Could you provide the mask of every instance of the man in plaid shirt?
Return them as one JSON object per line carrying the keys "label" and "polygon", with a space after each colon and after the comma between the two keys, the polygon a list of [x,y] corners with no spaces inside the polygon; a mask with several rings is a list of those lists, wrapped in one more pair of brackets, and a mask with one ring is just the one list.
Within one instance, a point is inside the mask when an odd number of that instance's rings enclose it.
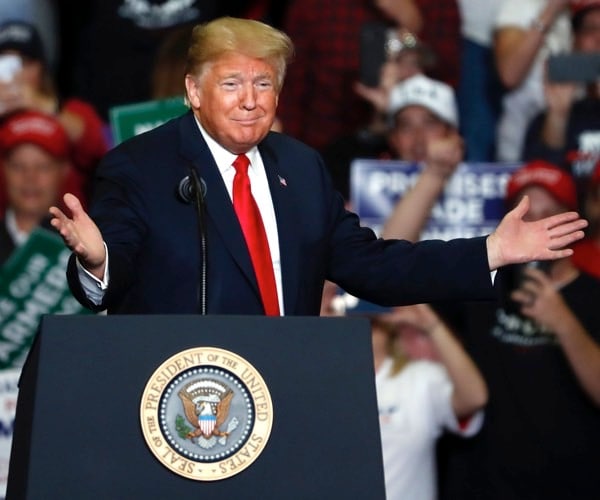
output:
{"label": "man in plaid shirt", "polygon": [[438,62],[431,76],[455,86],[457,82],[459,65],[460,19],[456,0],[440,2],[433,0],[380,0],[376,1],[344,0],[303,0],[290,2],[283,28],[291,37],[296,47],[296,58],[289,67],[285,90],[280,97],[279,114],[285,132],[316,148],[321,150],[334,139],[354,132],[370,119],[371,107],[353,91],[353,83],[359,79],[360,51],[360,30],[366,22],[381,21],[404,28],[414,33],[435,52]]}

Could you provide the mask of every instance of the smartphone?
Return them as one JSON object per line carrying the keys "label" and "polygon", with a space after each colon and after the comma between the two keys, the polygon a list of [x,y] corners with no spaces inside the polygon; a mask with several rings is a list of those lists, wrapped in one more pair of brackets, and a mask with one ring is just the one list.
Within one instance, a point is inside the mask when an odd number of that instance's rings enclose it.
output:
{"label": "smartphone", "polygon": [[567,54],[561,54],[550,56],[548,60],[548,79],[553,82],[571,82],[592,83],[600,80],[600,52],[575,52]]}
{"label": "smartphone", "polygon": [[386,44],[388,36],[388,26],[382,23],[374,22],[370,22],[363,25],[360,32],[360,81],[365,85],[372,87],[376,87],[379,85],[381,68],[386,60]]}
{"label": "smartphone", "polygon": [[20,57],[16,55],[12,54],[4,54],[0,56],[0,82],[8,83],[12,81],[17,73],[21,70],[22,66],[22,62]]}
{"label": "smartphone", "polygon": [[548,275],[553,263],[552,261],[545,260],[543,261],[533,261],[518,265],[517,268],[518,277],[515,284],[517,288],[521,287],[524,282],[530,279],[524,272],[527,268],[534,268],[539,270]]}
{"label": "smartphone", "polygon": [[529,278],[524,272],[526,268],[536,268],[545,273],[548,274],[554,261],[533,261],[525,263],[506,266],[498,273],[501,278],[499,281],[500,297],[500,301],[503,308],[508,312],[518,314],[521,309],[520,305],[513,301],[511,295],[515,290],[520,289]]}

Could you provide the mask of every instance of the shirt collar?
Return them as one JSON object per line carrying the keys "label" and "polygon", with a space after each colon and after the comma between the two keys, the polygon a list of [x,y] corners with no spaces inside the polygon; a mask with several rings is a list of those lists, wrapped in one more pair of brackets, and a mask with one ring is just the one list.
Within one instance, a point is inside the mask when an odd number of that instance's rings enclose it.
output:
{"label": "shirt collar", "polygon": [[[238,155],[230,152],[213,139],[203,127],[194,115],[196,122],[203,137],[206,142],[211,153],[217,165],[219,170],[222,175],[230,169],[235,168],[231,165]],[[254,145],[246,154],[250,161],[250,169],[256,169],[258,153],[258,148]]]}
{"label": "shirt collar", "polygon": [[25,243],[29,235],[29,233],[20,230],[17,225],[15,215],[13,210],[7,207],[5,214],[6,228],[8,232],[13,240],[16,246],[20,246]]}

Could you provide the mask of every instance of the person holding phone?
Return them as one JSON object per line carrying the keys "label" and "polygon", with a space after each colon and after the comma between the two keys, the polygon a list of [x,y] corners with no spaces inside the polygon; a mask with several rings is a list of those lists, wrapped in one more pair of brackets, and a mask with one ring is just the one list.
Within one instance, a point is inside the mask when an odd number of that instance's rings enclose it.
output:
{"label": "person holding phone", "polygon": [[[598,303],[600,280],[576,268],[569,257],[552,262],[546,270],[530,266],[515,266],[518,276],[517,287],[511,290],[511,279],[505,280],[506,297],[500,307],[470,306],[463,334],[464,341],[484,375],[489,388],[490,398],[486,420],[480,434],[472,441],[458,443],[453,458],[469,468],[466,479],[452,469],[445,471],[459,490],[450,493],[450,498],[522,499],[543,498],[547,500],[595,498],[600,488],[600,480],[596,471],[597,455],[600,444],[600,314]],[[542,161],[531,161],[514,173],[508,181],[506,197],[509,209],[526,194],[532,201],[526,219],[536,220],[567,207],[575,207],[577,200],[575,183],[572,177],[559,167]],[[505,276],[499,274],[500,287]]]}
{"label": "person holding phone", "polygon": [[278,111],[285,132],[296,137],[322,153],[334,141],[353,134],[371,120],[373,108],[354,91],[354,83],[360,80],[361,52],[361,29],[369,24],[376,23],[392,29],[404,29],[415,35],[436,54],[438,62],[431,76],[455,86],[458,81],[460,17],[456,0],[437,1],[433,0],[349,0],[341,2],[323,2],[319,0],[291,0],[281,25],[294,41],[296,49],[294,61],[289,67],[286,89],[282,94]]}
{"label": "person holding phone", "polygon": [[[600,150],[600,88],[597,82],[579,81],[578,75],[587,76],[588,68],[581,68],[587,72],[571,72],[572,81],[552,81],[553,71],[549,73],[544,85],[547,107],[545,111],[538,114],[529,125],[522,154],[524,159],[542,158],[568,169],[576,179],[579,199],[583,199],[585,187],[592,172]],[[571,22],[573,34],[573,54],[596,54],[600,61],[600,0],[585,0],[571,3]],[[600,80],[600,71],[597,76]]]}
{"label": "person holding phone", "polygon": [[504,0],[499,8],[495,22],[493,50],[499,77],[506,90],[501,103],[501,111],[497,127],[496,161],[519,161],[527,128],[530,120],[546,106],[542,89],[545,62],[550,55],[569,51],[571,46],[571,38],[568,7],[571,0]]}

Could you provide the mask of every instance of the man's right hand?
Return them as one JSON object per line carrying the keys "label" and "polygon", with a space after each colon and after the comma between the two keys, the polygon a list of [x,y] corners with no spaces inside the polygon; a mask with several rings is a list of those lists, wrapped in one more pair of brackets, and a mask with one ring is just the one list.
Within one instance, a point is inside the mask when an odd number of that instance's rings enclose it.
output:
{"label": "man's right hand", "polygon": [[76,254],[82,266],[97,278],[102,280],[105,272],[106,254],[103,238],[98,227],[84,210],[78,198],[68,192],[63,198],[66,206],[70,211],[72,218],[68,217],[62,210],[55,206],[50,207],[49,211],[52,216],[51,224],[60,234],[68,248]]}

